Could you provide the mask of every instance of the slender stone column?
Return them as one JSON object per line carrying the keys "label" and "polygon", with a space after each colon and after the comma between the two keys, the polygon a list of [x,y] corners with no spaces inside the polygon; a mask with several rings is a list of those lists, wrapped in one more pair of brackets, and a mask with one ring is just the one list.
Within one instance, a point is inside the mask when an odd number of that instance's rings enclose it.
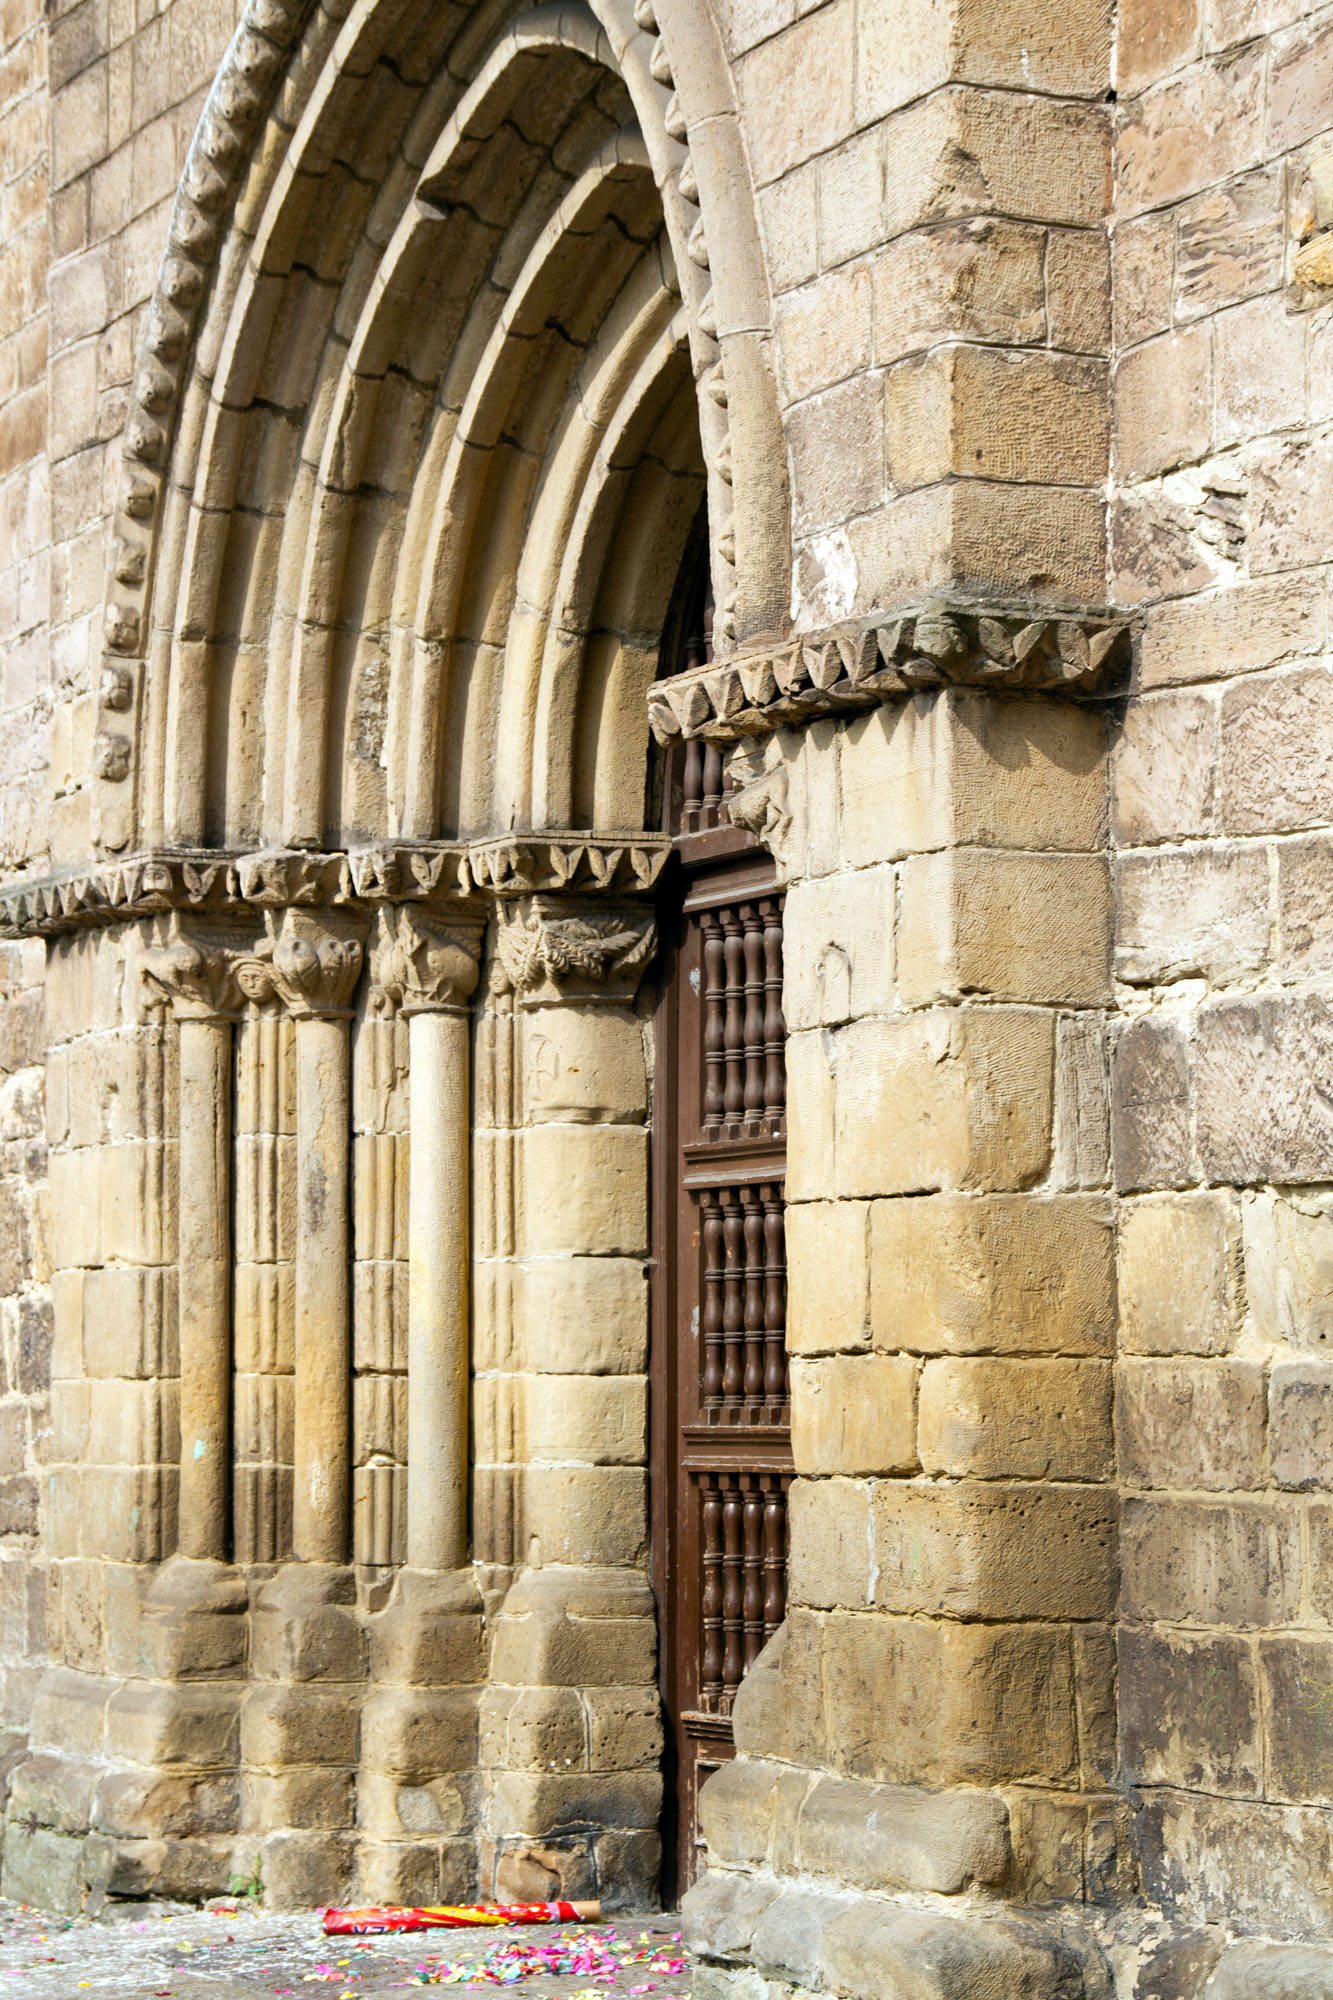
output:
{"label": "slender stone column", "polygon": [[[579,1894],[574,1884],[598,1883],[628,1900],[653,1894],[660,1866],[661,1740],[654,1676],[657,1637],[647,1565],[647,1405],[648,1099],[643,1030],[633,999],[655,939],[650,906],[601,897],[538,894],[504,899],[497,914],[494,983],[512,987],[517,1013],[518,1084],[509,1141],[515,1166],[513,1341],[489,1382],[494,1442],[506,1457],[514,1495],[516,1577],[494,1622],[490,1691],[482,1714],[482,1761],[492,1775],[489,1822],[493,1844],[483,1887],[499,1896]],[[570,1829],[556,1747],[577,1783],[581,1826]]]}
{"label": "slender stone column", "polygon": [[383,912],[375,979],[388,999],[399,1003],[409,1022],[409,1090],[411,1146],[409,1219],[407,1558],[409,1568],[426,1570],[462,1567],[468,1552],[468,1455],[470,1192],[470,1000],[479,976],[481,922],[452,921],[446,930],[411,909]]}
{"label": "slender stone column", "polygon": [[226,1560],[229,1538],[231,1334],[231,1030],[242,1001],[235,979],[236,954],[217,940],[183,934],[177,922],[166,946],[147,955],[143,975],[151,993],[171,1004],[178,1024],[179,1102],[179,1244],[180,1443],[179,1553],[192,1558]]}
{"label": "slender stone column", "polygon": [[298,1168],[295,1264],[295,1324],[293,1553],[298,1560],[339,1565],[347,1560],[350,1525],[351,1331],[348,1222],[350,1149],[350,1000],[362,963],[362,945],[330,916],[288,909],[276,934],[237,970],[244,991],[255,1001],[279,1000],[296,1022]]}

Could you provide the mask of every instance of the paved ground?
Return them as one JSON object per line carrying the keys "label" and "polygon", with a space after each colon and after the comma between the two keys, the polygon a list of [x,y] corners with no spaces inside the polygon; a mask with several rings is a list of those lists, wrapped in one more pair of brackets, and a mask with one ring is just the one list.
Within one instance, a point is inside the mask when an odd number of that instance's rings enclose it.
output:
{"label": "paved ground", "polygon": [[[690,1982],[675,1918],[658,1916],[622,1919],[608,1924],[494,1930],[484,1934],[439,1932],[368,1939],[324,1938],[318,1913],[267,1915],[230,1902],[202,1912],[185,1906],[125,1905],[95,1919],[53,1919],[22,1906],[0,1902],[0,2000],[188,2000],[270,2000],[274,1995],[351,2000],[438,1985],[467,1985],[473,1993],[495,1985],[517,1985],[523,2000],[602,2000],[602,1996],[650,1996],[657,2000],[689,1995]],[[570,1946],[579,1954],[579,1970],[553,1978],[526,1969],[514,1953]]]}

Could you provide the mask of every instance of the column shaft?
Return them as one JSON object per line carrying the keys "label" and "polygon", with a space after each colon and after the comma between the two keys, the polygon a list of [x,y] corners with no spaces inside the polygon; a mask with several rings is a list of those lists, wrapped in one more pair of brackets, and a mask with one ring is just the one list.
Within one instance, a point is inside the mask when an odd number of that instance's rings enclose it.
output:
{"label": "column shaft", "polygon": [[463,1012],[425,1011],[410,1016],[410,1118],[408,1403],[409,1409],[407,1562],[420,1569],[461,1567],[468,1558],[468,1506],[470,1062],[469,1019]]}
{"label": "column shaft", "polygon": [[222,1019],[182,1019],[179,1024],[180,1123],[179,1141],[180,1551],[191,1558],[225,1560],[228,1534],[231,1262],[230,1199],[231,1100],[231,1023]]}
{"label": "column shaft", "polygon": [[349,1036],[347,1019],[306,1016],[296,1022],[298,1169],[295,1274],[295,1464],[292,1541],[297,1559],[337,1564],[347,1560],[350,1514],[350,1422],[351,1378],[348,1201],[350,1138]]}

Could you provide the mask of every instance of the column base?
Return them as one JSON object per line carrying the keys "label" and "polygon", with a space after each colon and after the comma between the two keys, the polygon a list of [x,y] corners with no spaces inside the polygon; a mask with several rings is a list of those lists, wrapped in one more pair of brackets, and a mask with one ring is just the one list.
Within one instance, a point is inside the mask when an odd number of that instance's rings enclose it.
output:
{"label": "column base", "polygon": [[602,1568],[551,1567],[519,1573],[496,1620],[490,1682],[483,1694],[481,1720],[481,1763],[489,1781],[489,1838],[480,1854],[483,1889],[500,1897],[599,1897],[607,1910],[655,1908],[659,1897],[662,1729],[655,1677],[657,1636],[654,1604],[646,1579],[637,1571]]}
{"label": "column base", "polygon": [[105,1671],[90,1674],[58,1666],[42,1676],[33,1705],[30,1752],[14,1767],[8,1790],[0,1893],[66,1914],[116,1896],[193,1899],[227,1891],[238,1819],[238,1720],[247,1650],[248,1603],[245,1579],[222,1563],[174,1559],[115,1594],[105,1628]]}
{"label": "column base", "polygon": [[372,1680],[362,1712],[357,1802],[359,1893],[368,1901],[462,1901],[478,1893],[477,1851],[481,1818],[480,1782],[477,1768],[478,1708],[486,1667],[483,1602],[471,1569],[444,1571],[404,1569],[397,1573],[387,1605],[368,1621]]}

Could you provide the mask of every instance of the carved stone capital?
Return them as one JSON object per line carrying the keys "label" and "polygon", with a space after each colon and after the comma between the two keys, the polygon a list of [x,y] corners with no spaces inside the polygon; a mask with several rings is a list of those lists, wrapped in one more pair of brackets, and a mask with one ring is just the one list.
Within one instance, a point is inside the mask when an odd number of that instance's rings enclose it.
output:
{"label": "carved stone capital", "polygon": [[152,1007],[170,1005],[177,1021],[230,1020],[243,1010],[244,996],[237,978],[237,968],[244,949],[236,942],[193,928],[186,933],[178,916],[173,916],[165,942],[146,951],[141,966],[146,1003]]}
{"label": "carved stone capital", "polygon": [[379,911],[376,939],[372,954],[372,977],[376,998],[386,1007],[400,1007],[405,1015],[426,1012],[466,1013],[479,978],[483,930],[482,919],[444,923],[428,920],[415,908],[390,905]]}
{"label": "carved stone capital", "polygon": [[566,1001],[620,1004],[632,999],[656,941],[653,914],[639,907],[536,896],[497,906],[493,981],[500,990],[512,990],[524,1006]]}
{"label": "carved stone capital", "polygon": [[237,959],[236,979],[245,997],[256,1004],[276,1002],[295,1018],[335,1018],[350,1015],[352,995],[361,970],[363,955],[362,943],[334,920],[305,910],[287,909],[278,925],[270,915],[268,933],[251,952]]}
{"label": "carved stone capital", "polygon": [[747,652],[653,685],[649,695],[650,721],[659,743],[680,737],[730,743],[820,717],[864,709],[927,689],[950,686],[1092,695],[1121,684],[1128,673],[1129,627],[1109,612],[1047,612],[936,601]]}

